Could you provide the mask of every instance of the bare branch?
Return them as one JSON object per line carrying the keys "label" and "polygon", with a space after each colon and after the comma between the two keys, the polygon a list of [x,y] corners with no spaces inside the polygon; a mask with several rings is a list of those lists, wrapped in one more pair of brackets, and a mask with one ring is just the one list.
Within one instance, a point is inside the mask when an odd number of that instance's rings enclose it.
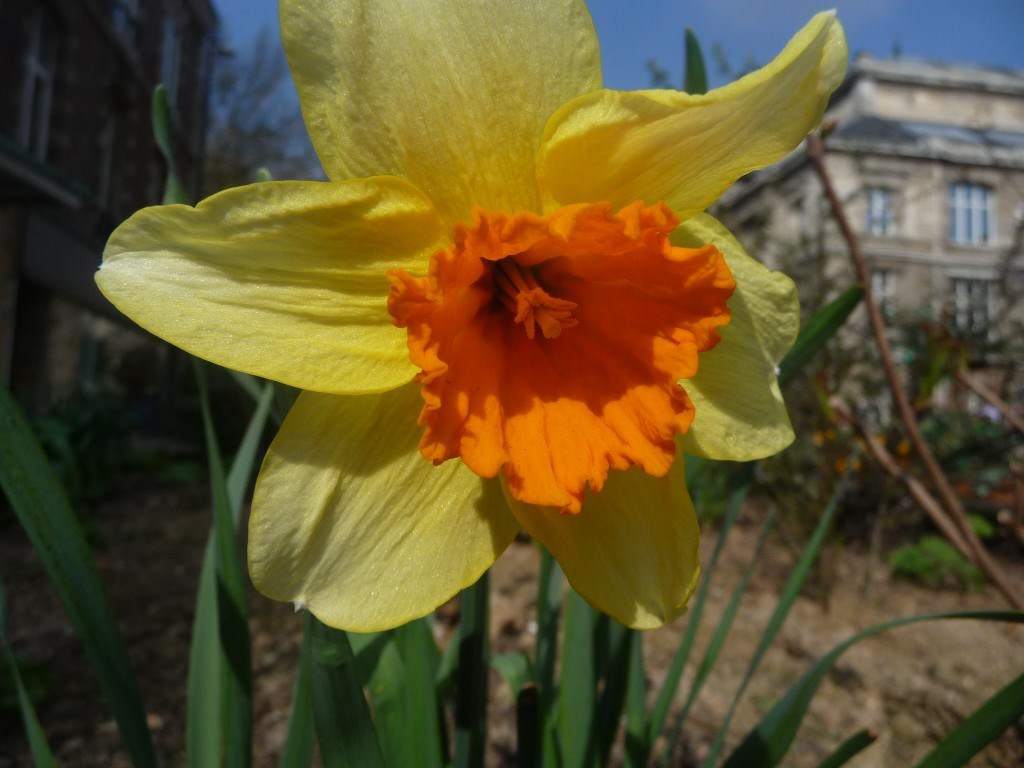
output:
{"label": "bare branch", "polygon": [[966,544],[970,560],[983,571],[1014,607],[1024,610],[1024,598],[1013,588],[1005,575],[988,553],[970,525],[967,515],[960,500],[920,431],[915,414],[899,379],[880,310],[873,296],[870,271],[861,251],[859,243],[835,189],[825,163],[824,143],[818,135],[812,133],[806,142],[808,156],[818,176],[831,207],[833,216],[847,245],[856,275],[864,289],[864,301],[887,382],[901,420],[912,446],[926,469],[951,520],[947,519],[939,528],[949,539],[950,523],[959,533],[958,539]]}
{"label": "bare branch", "polygon": [[967,371],[962,369],[957,371],[956,376],[957,380],[998,410],[1008,423],[1012,425],[1015,429],[1024,434],[1024,419],[1013,410],[1012,406]]}

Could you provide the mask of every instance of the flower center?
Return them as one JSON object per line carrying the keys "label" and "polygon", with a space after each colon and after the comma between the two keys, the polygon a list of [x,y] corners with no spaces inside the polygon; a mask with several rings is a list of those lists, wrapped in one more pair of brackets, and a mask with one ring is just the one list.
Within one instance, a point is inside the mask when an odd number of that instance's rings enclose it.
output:
{"label": "flower center", "polygon": [[493,272],[496,289],[496,299],[513,314],[514,321],[523,325],[528,338],[533,339],[538,325],[545,339],[559,338],[563,329],[578,326],[578,321],[571,316],[577,306],[575,302],[551,296],[537,281],[532,269],[518,264],[513,255],[496,262]]}
{"label": "flower center", "polygon": [[435,464],[458,457],[481,478],[503,474],[508,493],[517,500],[573,513],[580,512],[586,491],[599,492],[609,472],[636,467],[650,475],[665,476],[676,455],[676,437],[688,429],[696,409],[679,382],[695,376],[699,354],[713,347],[719,338],[717,328],[730,321],[727,303],[736,283],[716,247],[678,248],[668,238],[679,222],[667,205],[637,202],[616,212],[604,203],[566,205],[546,215],[477,210],[472,223],[454,227],[451,247],[433,253],[426,277],[391,270],[388,309],[396,326],[406,329],[410,359],[418,368],[423,401],[421,455]]}

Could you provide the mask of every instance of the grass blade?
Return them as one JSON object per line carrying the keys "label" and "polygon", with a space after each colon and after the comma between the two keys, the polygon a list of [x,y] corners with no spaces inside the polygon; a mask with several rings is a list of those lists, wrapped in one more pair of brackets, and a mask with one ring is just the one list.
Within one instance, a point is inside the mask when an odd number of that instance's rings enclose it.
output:
{"label": "grass blade", "polygon": [[624,755],[626,768],[643,768],[646,764],[649,747],[647,742],[646,695],[646,678],[643,653],[643,635],[634,637],[631,647],[629,663],[629,677],[626,696],[626,722]]}
{"label": "grass blade", "polygon": [[129,658],[80,525],[60,487],[58,480],[20,410],[5,387],[0,387],[0,484],[54,586],[81,642],[120,731],[131,760],[137,768],[155,767],[156,761],[141,695],[129,665]]}
{"label": "grass blade", "polygon": [[224,662],[218,627],[217,609],[216,542],[212,531],[207,541],[200,577],[191,637],[187,686],[186,723],[186,763],[189,768],[218,768],[221,764],[223,723],[222,718],[222,693],[226,686],[227,666]]}
{"label": "grass blade", "polygon": [[956,768],[967,764],[973,756],[1024,716],[1024,673],[990,698],[951,732],[918,764],[916,768]]}
{"label": "grass blade", "polygon": [[4,658],[15,686],[17,698],[34,768],[56,768],[57,763],[52,753],[30,697],[22,679],[14,654],[9,645],[6,633],[6,591],[2,581],[0,581],[0,651]]}
{"label": "grass blade", "polygon": [[594,610],[592,626],[592,648],[593,678],[595,686],[599,686],[607,667],[612,645],[612,620],[607,615]]}
{"label": "grass blade", "polygon": [[363,691],[349,640],[345,632],[327,627],[307,612],[305,616],[305,632],[311,638],[312,660],[312,698],[315,726],[324,768],[383,768],[384,764],[376,732]]}
{"label": "grass blade", "polygon": [[541,558],[536,613],[537,617],[537,635],[535,651],[535,667],[540,695],[541,719],[544,765],[555,765],[557,754],[555,735],[556,714],[554,710],[557,697],[555,675],[564,578],[560,567],[549,552],[541,546],[540,551]]}
{"label": "grass blade", "polygon": [[541,734],[540,727],[541,719],[539,690],[534,683],[528,682],[520,689],[516,698],[516,725],[517,737],[516,764],[518,768],[534,768],[541,765]]}
{"label": "grass blade", "polygon": [[377,638],[377,650],[365,659],[369,664],[365,667],[361,664],[360,655],[355,649],[355,635],[349,636],[356,659],[356,670],[364,684],[372,711],[378,741],[385,765],[390,766],[413,765],[416,759],[417,747],[409,738],[405,695],[403,690],[406,673],[405,666],[397,644],[395,632],[385,632]]}
{"label": "grass blade", "polygon": [[262,392],[259,378],[250,374],[230,369],[225,369],[231,377],[255,403],[259,402]]}
{"label": "grass blade", "polygon": [[[753,464],[744,464],[739,467],[735,480],[735,487],[731,493],[713,552],[707,567],[702,575],[700,586],[689,615],[683,638],[674,656],[668,672],[660,690],[649,721],[645,743],[648,751],[665,726],[668,713],[675,696],[699,629],[705,604],[717,565],[731,529],[743,507],[753,479]],[[687,469],[694,459],[687,457]]]}
{"label": "grass blade", "polygon": [[406,729],[405,738],[415,746],[415,763],[426,768],[441,768],[444,762],[437,692],[435,681],[440,662],[439,654],[428,620],[420,619],[395,629],[396,640],[405,670],[402,683],[406,717]]}
{"label": "grass blade", "polygon": [[593,642],[596,611],[572,589],[568,599],[562,659],[557,734],[564,768],[583,768],[587,763],[595,701],[594,656]]}
{"label": "grass blade", "polygon": [[478,582],[464,590],[460,599],[460,620],[458,634],[458,662],[455,723],[456,728],[455,745],[455,768],[483,768],[486,742],[489,630],[489,575],[485,572]]}
{"label": "grass blade", "polygon": [[165,87],[161,84],[154,89],[151,105],[151,116],[153,127],[153,136],[159,150],[167,163],[167,172],[163,200],[164,204],[181,203],[188,203],[188,195],[178,173],[174,153],[174,147],[175,143],[173,121]]}
{"label": "grass blade", "polygon": [[820,764],[818,768],[840,768],[855,756],[876,741],[878,737],[876,733],[868,729],[863,729],[845,740]]}
{"label": "grass blade", "polygon": [[684,39],[685,61],[684,91],[691,94],[702,94],[707,92],[708,88],[705,62],[698,39],[692,28],[686,27]]}
{"label": "grass blade", "polygon": [[773,528],[775,519],[775,510],[772,510],[764,521],[756,544],[755,551],[732,595],[717,625],[691,685],[684,705],[676,719],[666,746],[661,756],[660,765],[667,766],[690,710],[697,698],[707,677],[713,668],[728,638],[732,626],[754,570],[759,561],[769,534]]}
{"label": "grass blade", "polygon": [[864,295],[864,290],[859,284],[847,289],[835,299],[817,312],[801,330],[794,345],[780,363],[778,376],[780,387],[788,382],[808,361],[814,357],[827,342],[842,326],[850,315],[858,306]]}
{"label": "grass blade", "polygon": [[535,675],[529,657],[519,652],[511,652],[494,655],[490,658],[490,666],[498,673],[511,690],[513,697],[517,697],[522,688],[528,684],[535,684]]}
{"label": "grass blade", "polygon": [[285,744],[280,764],[282,768],[309,768],[312,762],[315,739],[315,730],[312,701],[312,690],[313,658],[311,629],[309,623],[304,620],[303,635],[299,658],[299,665],[292,698],[292,705]]}
{"label": "grass blade", "polygon": [[260,442],[267,423],[274,397],[274,385],[270,382],[264,382],[257,403],[257,407],[250,419],[226,479],[226,488],[233,521],[236,527],[240,520],[244,498],[258,464]]}
{"label": "grass blade", "polygon": [[815,662],[788,690],[761,721],[744,739],[723,764],[723,768],[742,768],[753,765],[770,768],[779,764],[792,744],[813,697],[834,663],[846,650],[860,641],[883,633],[895,628],[912,624],[940,620],[977,620],[1024,623],[1024,612],[1006,611],[966,611],[936,613],[897,618],[868,628],[844,640]]}
{"label": "grass blade", "polygon": [[224,687],[221,692],[225,739],[226,765],[244,768],[251,763],[252,736],[252,705],[251,648],[246,605],[246,583],[237,541],[235,521],[221,454],[214,428],[209,401],[204,364],[193,358],[199,394],[208,459],[214,519],[214,541],[216,625],[223,657],[228,673],[223,678]]}
{"label": "grass blade", "polygon": [[704,764],[705,768],[713,766],[721,753],[731,721],[739,702],[765,654],[781,628],[795,600],[802,588],[820,551],[848,482],[849,474],[848,469],[835,488],[818,523],[797,564],[786,581],[775,608],[764,630],[714,742]]}
{"label": "grass blade", "polygon": [[[592,752],[596,753],[596,764],[603,766],[609,764],[609,759],[627,697],[630,678],[630,669],[633,658],[632,645],[641,643],[641,638],[637,632],[610,620],[610,652],[603,675],[604,683],[597,706],[592,734]],[[595,764],[588,760],[588,764]]]}
{"label": "grass blade", "polygon": [[271,416],[275,423],[281,424],[298,395],[300,390],[278,382],[267,381],[246,373],[230,369],[225,369],[244,392],[252,398],[255,403],[259,404],[263,393],[263,386],[270,385],[274,391],[272,399]]}
{"label": "grass blade", "polygon": [[[221,765],[223,734],[225,730],[223,706],[225,693],[229,688],[230,664],[220,639],[217,597],[217,547],[216,530],[212,529],[208,540],[201,570],[192,630],[187,691],[186,726],[186,747],[187,765],[191,768],[216,768]],[[257,407],[247,427],[226,481],[226,489],[234,529],[238,526],[244,495],[255,468],[260,439],[266,424],[273,395],[273,386],[268,382],[263,385],[257,397]]]}

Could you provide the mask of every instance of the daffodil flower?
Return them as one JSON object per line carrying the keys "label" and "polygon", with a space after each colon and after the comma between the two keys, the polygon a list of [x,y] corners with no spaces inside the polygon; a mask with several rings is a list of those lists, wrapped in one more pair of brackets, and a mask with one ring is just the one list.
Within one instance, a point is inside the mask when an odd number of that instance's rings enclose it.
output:
{"label": "daffodil flower", "polygon": [[740,176],[784,157],[815,126],[845,70],[848,51],[834,14],[819,14],[765,67],[705,96],[666,90],[624,92],[602,89],[598,42],[587,9],[581,1],[281,0],[283,38],[308,129],[330,181],[258,183],[221,192],[192,207],[176,205],[142,209],[112,233],[96,280],[107,298],[144,328],[201,358],[304,389],[272,443],[257,481],[249,528],[249,571],[264,594],[306,606],[325,623],[359,632],[388,628],[425,614],[480,577],[522,528],[553,552],[574,588],[595,606],[633,628],[657,627],[682,613],[698,579],[698,526],[685,484],[683,454],[743,462],[776,453],[794,437],[774,375],[799,326],[793,282],[757,263],[705,209]]}

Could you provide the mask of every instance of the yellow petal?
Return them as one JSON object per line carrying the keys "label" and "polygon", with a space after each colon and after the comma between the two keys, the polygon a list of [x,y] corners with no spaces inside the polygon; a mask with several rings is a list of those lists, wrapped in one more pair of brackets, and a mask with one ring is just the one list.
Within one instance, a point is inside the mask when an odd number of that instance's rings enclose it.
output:
{"label": "yellow petal", "polygon": [[505,495],[524,529],[547,548],[559,562],[573,588],[591,604],[626,626],[642,629],[656,628],[681,615],[698,582],[700,569],[698,556],[699,532],[696,516],[686,488],[683,456],[678,455],[666,477],[654,477],[637,468],[610,472],[603,490],[586,498],[580,514],[562,515],[555,509],[525,504]]}
{"label": "yellow petal", "polygon": [[483,481],[456,460],[435,466],[419,454],[417,416],[422,403],[417,384],[379,395],[341,396],[302,393],[270,447],[257,482],[249,527],[249,570],[255,586],[269,597],[306,606],[325,624],[360,632],[384,630],[426,614],[480,577],[512,540],[518,527],[505,503],[497,480]]}
{"label": "yellow petal", "polygon": [[282,35],[310,135],[328,175],[334,179],[382,174],[403,176],[415,182],[437,205],[449,222],[468,220],[473,205],[492,210],[538,210],[539,200],[535,176],[537,148],[546,119],[564,102],[600,86],[599,50],[591,19],[582,0],[516,0],[512,2],[425,2],[421,0],[281,0]]}
{"label": "yellow petal", "polygon": [[816,15],[770,64],[729,85],[700,96],[675,91],[595,92],[568,103],[553,116],[546,128],[540,175],[548,206],[599,200],[622,206],[634,200],[666,201],[682,220],[706,207],[740,176],[779,160],[797,146],[819,121],[832,91],[842,82],[848,56],[842,28],[832,12]]}
{"label": "yellow petal", "polygon": [[689,247],[710,242],[720,250],[733,273],[738,288],[728,302],[732,317],[729,324],[720,330],[721,340],[715,348],[700,355],[696,377],[681,382],[695,406],[695,418],[683,441],[685,453],[721,460],[748,461],[772,455],[788,446],[795,438],[777,382],[777,365],[795,341],[799,328],[799,303],[795,284],[784,274],[772,271],[750,257],[723,225],[707,214],[700,214],[682,224],[671,237],[674,243]]}
{"label": "yellow petal", "polygon": [[405,331],[394,327],[386,308],[387,268],[404,268],[423,274],[430,253],[443,245],[443,225],[426,198],[403,179],[379,178],[340,183],[272,182],[225,190],[193,207],[176,205],[148,208],[134,214],[111,235],[96,280],[102,292],[118,309],[147,330],[196,355],[225,366],[311,390],[340,393],[384,391],[409,381],[416,371],[408,361]]}

